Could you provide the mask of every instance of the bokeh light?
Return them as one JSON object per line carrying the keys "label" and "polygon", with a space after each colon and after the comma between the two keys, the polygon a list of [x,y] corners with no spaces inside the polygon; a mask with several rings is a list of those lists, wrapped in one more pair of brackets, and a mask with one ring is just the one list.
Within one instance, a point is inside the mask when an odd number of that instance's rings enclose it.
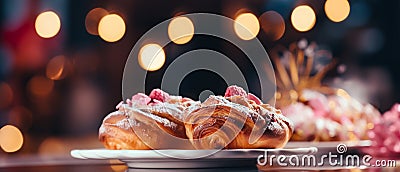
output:
{"label": "bokeh light", "polygon": [[37,34],[41,37],[46,38],[50,38],[55,36],[60,30],[61,26],[61,22],[59,17],[55,12],[51,11],[47,11],[38,15],[35,22],[35,27]]}
{"label": "bokeh light", "polygon": [[108,14],[108,11],[102,8],[95,8],[88,12],[87,16],[86,14],[85,25],[87,32],[93,35],[98,35],[98,26],[101,19],[102,18]]}
{"label": "bokeh light", "polygon": [[285,22],[283,18],[280,14],[275,11],[268,11],[264,13],[259,17],[259,18],[261,26],[268,38],[274,41],[280,39],[283,35],[285,31]]}
{"label": "bokeh light", "polygon": [[381,29],[375,28],[366,28],[359,31],[358,32],[355,37],[351,45],[355,48],[358,52],[366,54],[370,54],[379,52],[379,50],[381,50],[384,45],[385,41],[385,36]]}
{"label": "bokeh light", "polygon": [[337,71],[340,75],[341,74],[345,73],[347,69],[347,66],[344,64],[340,64],[339,66],[338,64]]}
{"label": "bokeh light", "polygon": [[45,96],[49,95],[52,91],[54,86],[54,82],[51,80],[45,77],[41,76],[34,76],[28,83],[28,91],[37,96]]}
{"label": "bokeh light", "polygon": [[104,40],[108,42],[115,42],[119,40],[124,36],[126,29],[125,23],[122,17],[116,14],[109,14],[101,18],[101,19],[98,26],[98,33],[100,37]]}
{"label": "bokeh light", "polygon": [[234,23],[234,28],[235,32],[239,37],[240,38],[244,40],[250,40],[256,37],[260,29],[260,25],[258,20],[256,16],[254,14],[250,13],[242,13],[237,16]]}
{"label": "bokeh light", "polygon": [[293,11],[291,15],[291,20],[293,27],[297,30],[301,32],[305,32],[311,30],[315,24],[316,20],[316,16],[314,10],[309,6],[305,5],[301,5],[301,6],[296,7]]}
{"label": "bokeh light", "polygon": [[124,163],[119,160],[113,159],[115,160],[111,160],[109,161],[111,165],[110,164],[111,169],[115,172],[125,172],[127,170],[127,166],[123,164]]}
{"label": "bokeh light", "polygon": [[164,65],[165,61],[165,53],[163,49],[160,45],[156,44],[147,44],[140,49],[138,58],[139,64],[143,69],[150,71],[155,71],[159,69]]}
{"label": "bokeh light", "polygon": [[350,12],[350,5],[348,1],[349,0],[327,0],[324,7],[327,17],[334,22],[340,22],[346,19],[348,16]]}
{"label": "bokeh light", "polygon": [[38,149],[39,156],[40,155],[62,155],[68,152],[68,151],[65,144],[60,140],[56,138],[46,138],[40,145]]}
{"label": "bokeh light", "polygon": [[67,73],[67,59],[62,55],[58,56],[57,56],[51,59],[47,65],[46,70],[46,75],[49,79],[56,80],[64,79]]}
{"label": "bokeh light", "polygon": [[5,83],[0,83],[0,109],[5,108],[11,104],[13,100],[13,95],[14,97],[13,91],[10,86],[9,84]]}
{"label": "bokeh light", "polygon": [[20,150],[23,144],[23,136],[21,132],[17,127],[10,125],[4,125],[0,130],[0,146],[4,151],[9,153],[18,151],[19,150]]}
{"label": "bokeh light", "polygon": [[347,99],[351,99],[351,96],[343,89],[337,89],[336,93],[337,95]]}
{"label": "bokeh light", "polygon": [[185,17],[178,17],[180,16],[173,18],[170,22],[168,26],[168,35],[171,40],[172,41],[177,44],[184,44],[190,41],[192,38],[194,34],[194,27],[193,23],[189,18]]}

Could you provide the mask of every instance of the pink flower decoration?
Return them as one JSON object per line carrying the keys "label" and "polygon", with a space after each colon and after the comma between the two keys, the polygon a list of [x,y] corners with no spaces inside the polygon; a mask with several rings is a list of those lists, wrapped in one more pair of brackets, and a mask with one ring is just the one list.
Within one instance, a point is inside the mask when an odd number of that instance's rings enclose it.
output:
{"label": "pink flower decoration", "polygon": [[391,156],[400,155],[400,104],[395,104],[390,110],[384,113],[382,117],[375,122],[373,129],[368,132],[368,136],[372,139],[372,146],[366,150],[368,153],[381,156]]}

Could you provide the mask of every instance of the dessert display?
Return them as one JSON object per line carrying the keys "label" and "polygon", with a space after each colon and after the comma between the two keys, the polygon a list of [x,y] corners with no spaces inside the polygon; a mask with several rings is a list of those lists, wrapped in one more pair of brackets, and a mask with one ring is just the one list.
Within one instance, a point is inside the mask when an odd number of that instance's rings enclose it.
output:
{"label": "dessert display", "polygon": [[301,95],[298,101],[281,109],[293,122],[295,126],[294,136],[291,139],[295,141],[348,141],[365,140],[369,139],[368,134],[368,130],[374,127],[373,122],[380,117],[379,111],[369,104],[363,104],[346,94],[343,90],[339,89],[336,93],[327,95],[321,93],[313,90],[304,90],[299,94]]}
{"label": "dessert display", "polygon": [[390,110],[384,113],[382,117],[376,120],[374,124],[374,128],[369,131],[368,134],[372,141],[371,147],[367,148],[365,151],[370,154],[376,156],[384,157],[397,156],[400,154],[400,104],[396,103]]}
{"label": "dessert display", "polygon": [[[261,100],[254,95],[237,86],[228,87],[224,96],[211,96],[203,102],[195,101],[191,99],[178,96],[172,96],[165,92],[159,89],[153,90],[149,96],[142,93],[135,94],[132,98],[120,103],[117,107],[117,111],[113,112],[106,116],[99,130],[99,139],[107,149],[164,149],[168,148],[191,149],[216,149],[220,148],[233,149],[268,148],[281,148],[286,144],[292,135],[293,127],[291,121],[282,115],[281,111],[267,104],[263,104]],[[165,131],[168,135],[185,140],[187,144],[179,145],[169,141],[164,134],[159,133]],[[253,142],[249,141],[250,135],[253,131],[262,133],[261,137]]]}
{"label": "dessert display", "polygon": [[[315,43],[308,44],[306,40],[302,40],[291,44],[288,49],[282,47],[278,47],[273,50],[271,56],[275,66],[277,87],[276,98],[276,106],[282,109],[283,113],[294,123],[294,133],[291,140],[296,141],[352,141],[369,139],[368,134],[368,130],[374,127],[374,121],[380,117],[379,111],[371,105],[367,103],[362,103],[349,95],[345,90],[337,88],[333,88],[323,85],[321,81],[326,73],[335,65],[335,61],[332,56],[328,51],[319,49]],[[321,61],[330,61],[324,64]]]}

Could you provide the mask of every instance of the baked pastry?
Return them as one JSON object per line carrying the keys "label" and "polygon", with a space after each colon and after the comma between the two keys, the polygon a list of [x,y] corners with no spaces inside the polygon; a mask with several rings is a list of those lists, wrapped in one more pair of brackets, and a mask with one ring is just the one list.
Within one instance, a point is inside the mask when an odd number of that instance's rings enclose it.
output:
{"label": "baked pastry", "polygon": [[117,107],[118,111],[113,112],[106,116],[99,130],[99,139],[107,149],[133,149],[138,150],[172,148],[189,149],[193,146],[173,138],[187,139],[184,126],[182,113],[186,106],[194,106],[199,103],[190,99],[177,96],[170,96],[166,93],[158,89],[156,89],[151,92],[150,96],[140,93],[135,95],[125,103],[121,102]]}
{"label": "baked pastry", "polygon": [[[282,115],[280,111],[267,104],[263,104],[258,98],[251,94],[247,94],[242,88],[235,86],[229,86],[224,97],[220,96],[210,96],[205,102],[201,104],[199,108],[193,110],[187,114],[185,124],[186,134],[196,149],[215,149],[219,148],[236,149],[267,148],[282,148],[288,141],[292,134],[292,124],[287,118]],[[250,143],[250,136],[253,130],[256,132],[262,132],[261,138],[256,139],[254,143]]]}
{"label": "baked pastry", "polygon": [[[282,115],[280,111],[267,104],[263,104],[256,96],[250,93],[246,93],[242,88],[235,86],[229,86],[224,97],[220,96],[210,96],[207,100],[202,103],[178,96],[171,96],[164,92],[158,89],[153,90],[149,96],[139,93],[135,95],[124,103],[120,103],[117,107],[118,111],[110,113],[104,120],[99,130],[99,138],[107,149],[210,149],[225,148],[229,149],[272,148],[280,148],[284,146],[290,138],[292,134],[292,124],[287,118]],[[252,133],[261,133],[259,138],[256,135],[255,140],[250,140]]]}
{"label": "baked pastry", "polygon": [[123,111],[115,111],[106,116],[99,130],[99,139],[107,149],[119,150],[124,149],[144,150],[151,149],[144,143],[143,143],[139,137],[133,131],[131,127],[131,123],[134,124],[134,121],[128,121],[132,119],[128,119]]}

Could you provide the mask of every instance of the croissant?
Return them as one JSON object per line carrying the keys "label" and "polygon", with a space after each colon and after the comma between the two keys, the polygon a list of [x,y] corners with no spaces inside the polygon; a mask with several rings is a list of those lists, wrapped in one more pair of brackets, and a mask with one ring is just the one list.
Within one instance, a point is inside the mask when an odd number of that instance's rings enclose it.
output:
{"label": "croissant", "polygon": [[101,126],[99,129],[99,139],[107,149],[112,149],[117,150],[126,149],[145,150],[150,149],[146,144],[142,142],[132,129],[130,124],[140,124],[131,119],[127,118],[123,111],[116,111],[111,113],[105,117]]}
{"label": "croissant", "polygon": [[[288,141],[292,134],[292,124],[277,110],[266,104],[258,105],[253,101],[241,96],[234,96],[229,98],[225,98],[220,96],[211,96],[198,108],[188,113],[185,126],[187,135],[193,145],[197,149],[216,149],[220,148],[235,149],[270,148],[282,148]],[[260,138],[253,143],[249,142],[250,135],[253,130],[260,131],[265,130]]]}
{"label": "croissant", "polygon": [[[127,100],[127,103],[122,103],[117,106],[118,111],[113,112],[106,116],[99,130],[99,139],[107,149],[133,149],[137,150],[177,148],[182,149],[193,149],[192,145],[188,142],[182,141],[187,139],[184,124],[182,118],[182,111],[187,106],[196,105],[196,102],[176,96],[171,96],[168,100],[155,96],[157,99],[152,100],[151,98],[143,94],[140,93],[133,96],[131,100]],[[154,90],[154,92],[158,92],[159,95],[166,94],[160,90]]]}

